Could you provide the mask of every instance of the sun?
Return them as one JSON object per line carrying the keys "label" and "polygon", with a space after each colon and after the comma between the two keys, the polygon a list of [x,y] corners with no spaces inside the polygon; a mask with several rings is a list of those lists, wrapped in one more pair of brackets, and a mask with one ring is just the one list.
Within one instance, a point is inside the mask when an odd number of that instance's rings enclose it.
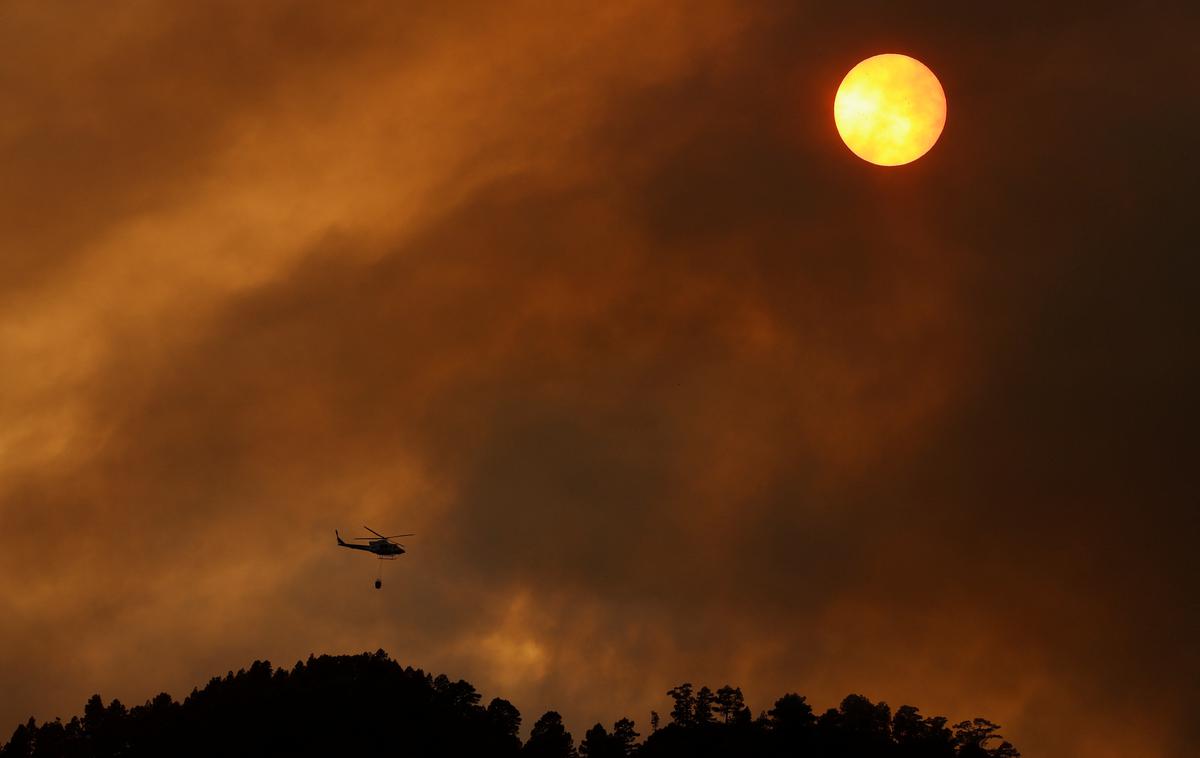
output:
{"label": "sun", "polygon": [[940,82],[930,69],[914,58],[900,54],[880,54],[864,60],[851,69],[840,85],[834,100],[834,119],[840,135],[851,151],[864,160],[880,166],[897,166],[912,162],[929,151],[942,133],[946,119],[946,98]]}

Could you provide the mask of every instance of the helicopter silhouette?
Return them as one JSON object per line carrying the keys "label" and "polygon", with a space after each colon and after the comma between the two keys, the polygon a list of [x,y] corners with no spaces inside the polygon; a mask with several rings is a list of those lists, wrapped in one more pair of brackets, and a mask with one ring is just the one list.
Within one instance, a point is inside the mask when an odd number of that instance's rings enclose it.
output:
{"label": "helicopter silhouette", "polygon": [[[381,560],[394,560],[406,552],[405,548],[399,543],[392,541],[399,537],[415,536],[413,533],[385,536],[367,526],[362,527],[376,536],[374,537],[352,538],[352,541],[363,541],[369,544],[363,545],[351,544],[343,540],[335,528],[335,534],[338,545],[349,549],[365,551],[374,554]],[[380,589],[382,585],[381,574],[374,582],[375,589]]]}

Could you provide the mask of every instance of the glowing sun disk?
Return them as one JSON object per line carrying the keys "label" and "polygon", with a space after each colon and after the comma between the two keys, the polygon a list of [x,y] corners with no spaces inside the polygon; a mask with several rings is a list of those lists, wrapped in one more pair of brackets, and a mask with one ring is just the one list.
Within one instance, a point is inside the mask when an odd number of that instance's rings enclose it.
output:
{"label": "glowing sun disk", "polygon": [[946,120],[945,94],[936,76],[922,63],[908,56],[897,54],[883,54],[866,59],[854,67],[842,81],[834,100],[834,118],[839,133],[850,150],[863,159],[878,165],[893,166],[909,163],[927,153],[939,138]]}

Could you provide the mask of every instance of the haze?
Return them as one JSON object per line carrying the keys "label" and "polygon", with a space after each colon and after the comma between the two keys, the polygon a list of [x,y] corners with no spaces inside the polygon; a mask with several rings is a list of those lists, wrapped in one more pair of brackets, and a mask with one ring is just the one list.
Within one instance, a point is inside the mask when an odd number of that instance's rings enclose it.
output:
{"label": "haze", "polygon": [[[825,709],[849,692],[959,718],[987,715],[1028,755],[1180,756],[1197,743],[1196,387],[1195,100],[1182,83],[1198,80],[1190,5],[948,8],[945,4],[631,3],[339,4],[245,3],[5,4],[0,15],[0,728],[77,713],[93,691],[135,705],[164,689],[175,695],[260,657],[285,666],[309,654],[376,650],[511,699],[528,718],[555,707],[575,732],[627,715],[643,726],[675,683],[741,684],[755,713],[792,690]],[[936,148],[911,166],[880,170],[841,146],[830,111],[838,81],[855,62],[882,51],[913,54],[938,73],[954,112]],[[375,561],[334,545],[361,525],[417,534],[374,591]]]}

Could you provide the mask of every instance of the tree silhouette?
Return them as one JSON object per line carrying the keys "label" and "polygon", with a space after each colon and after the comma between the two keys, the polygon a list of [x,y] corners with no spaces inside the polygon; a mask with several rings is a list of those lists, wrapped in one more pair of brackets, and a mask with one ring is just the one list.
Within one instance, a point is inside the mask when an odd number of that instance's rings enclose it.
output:
{"label": "tree silhouette", "polygon": [[728,724],[739,713],[745,708],[743,695],[741,689],[725,685],[717,690],[716,697],[716,711],[721,717],[723,723]]}
{"label": "tree silhouette", "polygon": [[622,718],[614,724],[612,736],[615,742],[621,750],[620,755],[625,756],[629,756],[633,754],[636,748],[636,743],[637,739],[640,735],[635,729],[635,723],[631,720],[627,718]]}
{"label": "tree silhouette", "polygon": [[692,725],[694,717],[696,702],[691,683],[684,682],[666,693],[674,700],[674,706],[670,714],[673,724],[683,727]]}
{"label": "tree silhouette", "polygon": [[844,698],[837,711],[830,711],[821,718],[828,718],[826,729],[826,743],[836,755],[854,756],[880,754],[891,742],[891,712],[886,703],[874,704],[864,696],[852,694]]}
{"label": "tree silhouette", "polygon": [[780,730],[805,730],[810,729],[816,724],[813,710],[804,697],[793,692],[778,699],[768,713],[773,727]]}
{"label": "tree silhouette", "polygon": [[[1019,755],[1015,748],[998,734],[1000,726],[982,718],[976,718],[969,721],[964,721],[954,724],[954,742],[957,746],[959,758],[1011,758]],[[988,748],[986,743],[994,740],[1001,741],[996,747]]]}
{"label": "tree silhouette", "polygon": [[31,717],[27,723],[18,725],[4,749],[2,755],[6,758],[25,758],[33,755],[34,743],[39,731],[35,719]]}
{"label": "tree silhouette", "polygon": [[129,751],[126,725],[127,710],[119,700],[114,699],[106,708],[99,695],[93,695],[85,705],[82,726],[87,735],[93,755],[103,757],[121,755]]}
{"label": "tree silhouette", "polygon": [[[196,758],[212,756],[317,756],[361,754],[439,758],[575,758],[574,742],[557,711],[548,711],[534,724],[524,745],[520,741],[521,714],[512,703],[496,696],[483,708],[480,693],[468,682],[404,667],[381,652],[352,656],[312,656],[288,670],[257,660],[247,669],[214,678],[178,703],[165,692],[134,708],[95,695],[85,703],[81,717],[38,724],[34,719],[18,725],[0,751],[0,758]],[[582,758],[848,758],[1020,758],[1017,750],[999,734],[999,725],[980,717],[950,726],[943,716],[924,717],[914,706],[890,707],[853,694],[817,718],[805,697],[787,693],[758,719],[752,719],[740,690],[727,684],[716,691],[683,683],[667,692],[674,702],[671,723],[659,729],[657,713],[651,712],[651,733],[640,745],[634,722],[623,717],[609,730],[599,723],[587,731],[578,751]]]}
{"label": "tree silhouette", "polygon": [[521,755],[530,758],[570,758],[576,755],[571,734],[565,730],[560,714],[554,711],[548,711],[536,722],[531,731],[530,737],[523,750]]}
{"label": "tree silhouette", "polygon": [[613,737],[607,731],[602,724],[598,723],[586,732],[585,737],[579,748],[579,755],[585,758],[623,758],[624,754],[620,746]]}
{"label": "tree silhouette", "polygon": [[943,717],[923,718],[916,707],[905,705],[897,709],[892,721],[892,734],[897,746],[896,755],[900,758],[949,758],[955,755],[954,744],[951,732],[946,726],[947,720]]}
{"label": "tree silhouette", "polygon": [[816,719],[812,708],[803,696],[793,693],[789,693],[778,699],[767,713],[766,727],[770,730],[771,742],[777,753],[790,754],[810,750],[815,741]]}
{"label": "tree silhouette", "polygon": [[490,747],[498,755],[513,755],[519,752],[521,745],[519,734],[521,722],[521,716],[519,710],[508,701],[497,697],[490,702],[486,711],[487,718],[491,728]]}
{"label": "tree silhouette", "polygon": [[713,713],[716,702],[713,692],[706,686],[702,686],[697,693],[694,706],[693,715],[693,722],[698,726],[702,726],[713,723]]}
{"label": "tree silhouette", "polygon": [[634,728],[634,722],[626,718],[622,718],[614,724],[612,733],[608,732],[602,725],[598,723],[586,733],[584,741],[580,744],[579,753],[584,758],[625,758],[633,754],[636,748],[636,741],[638,734]]}

